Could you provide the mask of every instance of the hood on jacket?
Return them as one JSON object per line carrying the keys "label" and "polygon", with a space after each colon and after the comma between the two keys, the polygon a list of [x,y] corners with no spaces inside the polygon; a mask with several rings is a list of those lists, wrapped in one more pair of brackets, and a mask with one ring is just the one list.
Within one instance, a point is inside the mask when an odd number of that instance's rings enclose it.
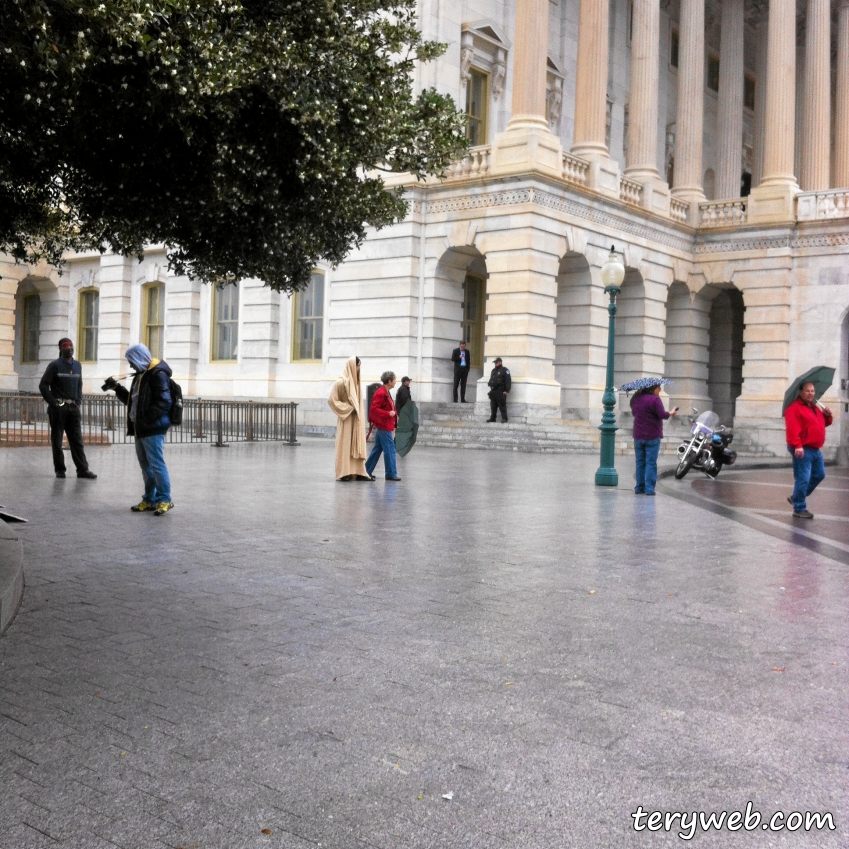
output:
{"label": "hood on jacket", "polygon": [[150,351],[144,344],[135,344],[130,347],[124,355],[132,367],[138,371],[145,371],[150,365],[153,359]]}

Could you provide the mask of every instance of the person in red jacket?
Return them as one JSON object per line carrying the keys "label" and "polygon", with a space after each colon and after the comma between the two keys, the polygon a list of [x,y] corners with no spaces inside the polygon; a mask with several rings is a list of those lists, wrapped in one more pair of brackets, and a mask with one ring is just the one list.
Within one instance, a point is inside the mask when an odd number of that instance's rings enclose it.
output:
{"label": "person in red jacket", "polygon": [[396,452],[393,434],[397,420],[397,412],[389,391],[395,386],[396,376],[394,372],[388,371],[381,375],[382,386],[375,391],[369,411],[369,420],[375,427],[375,445],[366,462],[366,470],[369,476],[374,480],[374,471],[382,452],[384,456],[385,472],[385,479],[391,481],[399,481],[396,468]]}
{"label": "person in red jacket", "polygon": [[806,499],[826,476],[821,448],[825,440],[825,428],[832,424],[833,418],[830,409],[818,407],[815,401],[815,386],[811,383],[805,383],[800,387],[798,397],[785,411],[787,449],[793,456],[794,490],[788,500],[793,506],[793,516],[797,518],[813,519],[813,514],[807,510]]}

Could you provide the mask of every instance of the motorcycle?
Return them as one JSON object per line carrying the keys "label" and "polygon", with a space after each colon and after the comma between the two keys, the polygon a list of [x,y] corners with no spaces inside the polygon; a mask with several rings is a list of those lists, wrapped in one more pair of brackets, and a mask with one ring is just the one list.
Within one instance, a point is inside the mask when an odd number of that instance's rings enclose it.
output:
{"label": "motorcycle", "polygon": [[733,465],[738,455],[728,447],[733,439],[733,433],[719,423],[719,417],[714,411],[706,411],[699,415],[697,409],[692,408],[693,416],[690,417],[691,427],[691,436],[684,440],[677,450],[679,461],[674,477],[680,481],[693,468],[702,471],[710,477],[715,479],[724,465]]}

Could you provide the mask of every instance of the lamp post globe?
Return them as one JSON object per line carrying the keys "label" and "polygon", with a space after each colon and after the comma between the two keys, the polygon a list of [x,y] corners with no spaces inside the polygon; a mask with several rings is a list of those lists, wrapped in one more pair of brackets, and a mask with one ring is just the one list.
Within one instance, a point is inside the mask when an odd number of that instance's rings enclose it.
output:
{"label": "lamp post globe", "polygon": [[606,385],[602,401],[604,410],[600,427],[601,435],[600,464],[595,477],[595,484],[601,486],[618,486],[618,474],[614,466],[616,422],[613,410],[616,400],[613,381],[614,375],[616,296],[620,293],[625,274],[625,267],[615,250],[615,246],[611,246],[611,250],[607,261],[600,271],[605,292],[609,297],[608,311],[609,315],[607,368],[606,373]]}

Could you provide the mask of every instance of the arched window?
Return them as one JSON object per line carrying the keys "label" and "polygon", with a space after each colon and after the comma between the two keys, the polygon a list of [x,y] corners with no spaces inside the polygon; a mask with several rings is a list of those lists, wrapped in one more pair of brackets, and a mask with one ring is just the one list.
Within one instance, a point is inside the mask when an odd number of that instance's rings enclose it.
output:
{"label": "arched window", "polygon": [[143,318],[142,339],[154,358],[162,360],[164,356],[165,286],[161,283],[153,283],[145,286],[143,290]]}
{"label": "arched window", "polygon": [[212,359],[218,361],[236,361],[238,356],[239,302],[239,288],[237,284],[227,284],[220,287],[214,287],[212,291],[213,306],[212,349]]}
{"label": "arched window", "polygon": [[21,363],[39,363],[40,315],[40,296],[36,293],[26,295],[23,299],[22,308],[23,321],[22,326],[22,340],[20,358]]}
{"label": "arched window", "polygon": [[313,270],[308,288],[295,293],[293,309],[293,342],[292,359],[300,361],[321,361],[323,356],[324,283],[326,279],[321,271]]}
{"label": "arched window", "polygon": [[79,291],[78,310],[78,357],[81,362],[97,362],[99,314],[99,291],[93,287]]}

